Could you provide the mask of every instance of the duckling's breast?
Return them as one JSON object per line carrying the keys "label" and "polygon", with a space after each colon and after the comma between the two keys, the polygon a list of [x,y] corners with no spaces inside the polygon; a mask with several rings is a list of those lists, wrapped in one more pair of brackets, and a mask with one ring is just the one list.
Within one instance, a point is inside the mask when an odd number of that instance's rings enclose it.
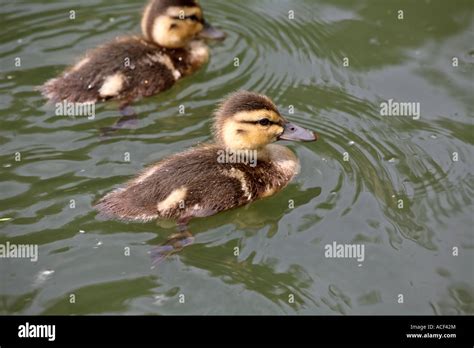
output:
{"label": "duckling's breast", "polygon": [[271,164],[271,170],[265,183],[265,187],[259,191],[259,198],[263,198],[268,197],[282,190],[292,179],[299,171],[300,167],[299,161],[295,154],[287,147],[275,144],[271,144],[266,146],[262,157]]}
{"label": "duckling's breast", "polygon": [[202,41],[200,40],[195,40],[197,41],[192,41],[189,46],[190,57],[190,61],[191,63],[196,69],[200,67],[204,64],[208,62],[209,58],[209,49],[207,45]]}
{"label": "duckling's breast", "polygon": [[266,146],[269,156],[270,160],[278,169],[278,170],[282,175],[290,180],[299,172],[300,168],[300,164],[298,159],[294,153],[288,148],[284,146],[275,144],[271,144]]}
{"label": "duckling's breast", "polygon": [[163,52],[167,54],[171,59],[175,67],[183,76],[188,75],[194,72],[203,66],[209,59],[209,48],[203,41],[199,40],[193,40],[190,44],[183,48],[173,49],[163,49]]}

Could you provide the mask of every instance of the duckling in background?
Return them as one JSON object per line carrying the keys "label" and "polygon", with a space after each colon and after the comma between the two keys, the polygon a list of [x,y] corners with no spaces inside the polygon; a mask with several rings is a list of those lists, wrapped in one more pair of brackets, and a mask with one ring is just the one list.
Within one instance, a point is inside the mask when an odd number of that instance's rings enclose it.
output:
{"label": "duckling in background", "polygon": [[137,98],[154,95],[171,87],[177,80],[194,72],[207,62],[209,57],[209,50],[203,39],[224,39],[226,34],[213,28],[204,20],[202,10],[196,0],[151,0],[144,10],[141,25],[143,37],[123,37],[92,50],[76,64],[68,69],[59,77],[49,80],[40,88],[44,96],[54,102],[64,101],[86,103],[114,99],[120,100],[123,108]]}
{"label": "duckling in background", "polygon": [[[271,144],[277,140],[310,141],[317,141],[317,134],[289,122],[282,117],[274,103],[266,96],[245,91],[241,91],[229,96],[219,107],[215,113],[214,126],[214,143],[202,144],[164,159],[150,166],[129,182],[125,186],[110,193],[99,200],[95,207],[104,216],[121,220],[146,222],[155,219],[175,219],[183,232],[189,220],[196,217],[205,217],[273,195],[283,189],[299,171],[299,161],[293,152],[285,146]],[[175,235],[167,242],[169,250],[179,249],[184,245],[183,236],[189,243],[190,233],[186,231],[182,236]],[[248,160],[252,153],[257,161]],[[235,162],[236,157],[244,160]],[[222,154],[231,154],[227,158]]]}

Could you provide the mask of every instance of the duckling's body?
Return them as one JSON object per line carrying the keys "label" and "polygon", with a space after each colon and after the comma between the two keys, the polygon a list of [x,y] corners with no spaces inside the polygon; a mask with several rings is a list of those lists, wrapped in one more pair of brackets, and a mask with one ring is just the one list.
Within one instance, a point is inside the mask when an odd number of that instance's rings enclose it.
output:
{"label": "duckling's body", "polygon": [[278,145],[269,145],[267,158],[258,160],[254,167],[244,163],[220,163],[216,160],[225,149],[218,145],[209,144],[196,147],[168,158],[148,168],[127,184],[125,189],[120,189],[109,194],[100,201],[96,207],[106,215],[111,215],[122,220],[148,221],[155,219],[176,219],[182,222],[194,217],[203,217],[212,215],[221,211],[247,204],[258,199],[269,196],[285,187],[297,172],[299,165],[297,158],[289,149]]}
{"label": "duckling's body", "polygon": [[67,69],[58,77],[50,80],[41,87],[43,94],[49,99],[55,102],[65,100],[69,102],[95,102],[110,99],[118,99],[126,104],[138,98],[154,95],[171,87],[177,80],[194,72],[209,60],[209,49],[202,39],[197,39],[197,35],[203,32],[205,23],[202,17],[202,10],[194,0],[152,0],[145,9],[142,23],[143,37],[123,37],[101,46],[89,52],[73,66]]}
{"label": "duckling's body", "polygon": [[193,41],[185,48],[167,48],[158,46],[139,37],[121,38],[93,50],[75,65],[67,70],[59,77],[48,81],[42,88],[43,92],[47,98],[55,102],[63,100],[70,102],[96,102],[114,98],[126,102],[156,94],[172,87],[177,80],[195,71],[208,61],[209,54],[208,47],[201,41]]}
{"label": "duckling's body", "polygon": [[[216,142],[212,144],[205,144],[171,156],[149,167],[122,188],[112,192],[101,199],[95,207],[105,215],[123,220],[146,221],[157,219],[176,219],[183,224],[193,217],[205,217],[272,195],[284,188],[299,170],[299,162],[293,152],[286,147],[269,143],[279,139],[304,140],[316,140],[315,134],[289,123],[281,117],[273,103],[266,97],[247,92],[238,92],[224,102],[216,114],[215,129]],[[223,153],[230,154],[255,155],[256,161],[222,161]],[[299,138],[287,134],[300,130]]]}

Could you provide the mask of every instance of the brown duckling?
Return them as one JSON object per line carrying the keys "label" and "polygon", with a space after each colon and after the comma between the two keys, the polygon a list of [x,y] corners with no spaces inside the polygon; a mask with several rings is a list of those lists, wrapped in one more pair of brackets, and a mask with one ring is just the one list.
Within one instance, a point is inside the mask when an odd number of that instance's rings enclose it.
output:
{"label": "brown duckling", "polygon": [[221,39],[225,37],[224,33],[213,28],[205,22],[201,7],[196,0],[151,0],[144,10],[141,25],[143,37],[122,37],[88,52],[79,62],[64,71],[59,77],[49,80],[40,88],[44,96],[54,102],[64,101],[71,102],[93,102],[114,99],[120,100],[123,106],[138,98],[154,95],[171,87],[179,79],[195,71],[209,60],[209,48],[201,38]]}
{"label": "brown duckling", "polygon": [[273,144],[277,140],[317,141],[317,134],[289,122],[282,117],[274,103],[265,96],[241,90],[229,96],[219,107],[215,113],[214,126],[214,143],[202,144],[164,159],[150,166],[129,182],[125,186],[106,195],[94,206],[105,216],[122,220],[146,222],[155,219],[176,219],[183,227],[191,218],[209,216],[225,210],[244,205],[261,198],[268,197],[282,190],[299,171],[299,161],[293,152],[285,146]]}

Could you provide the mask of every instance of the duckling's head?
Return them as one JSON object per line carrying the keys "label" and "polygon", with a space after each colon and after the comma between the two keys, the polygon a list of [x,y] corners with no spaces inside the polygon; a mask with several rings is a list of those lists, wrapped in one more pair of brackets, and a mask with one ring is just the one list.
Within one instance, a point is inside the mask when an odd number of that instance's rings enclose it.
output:
{"label": "duckling's head", "polygon": [[167,48],[176,48],[183,47],[194,38],[198,36],[202,38],[219,39],[224,39],[226,34],[212,27],[204,21],[202,10],[197,0],[150,0],[144,11],[141,24],[142,31],[146,39]]}
{"label": "duckling's head", "polygon": [[274,103],[266,96],[246,91],[239,91],[229,96],[220,106],[215,113],[214,132],[216,142],[225,147],[234,150],[253,149],[257,150],[262,149],[267,145],[278,140],[307,141],[313,141],[317,140],[317,135],[311,131],[289,122],[282,117]]}

